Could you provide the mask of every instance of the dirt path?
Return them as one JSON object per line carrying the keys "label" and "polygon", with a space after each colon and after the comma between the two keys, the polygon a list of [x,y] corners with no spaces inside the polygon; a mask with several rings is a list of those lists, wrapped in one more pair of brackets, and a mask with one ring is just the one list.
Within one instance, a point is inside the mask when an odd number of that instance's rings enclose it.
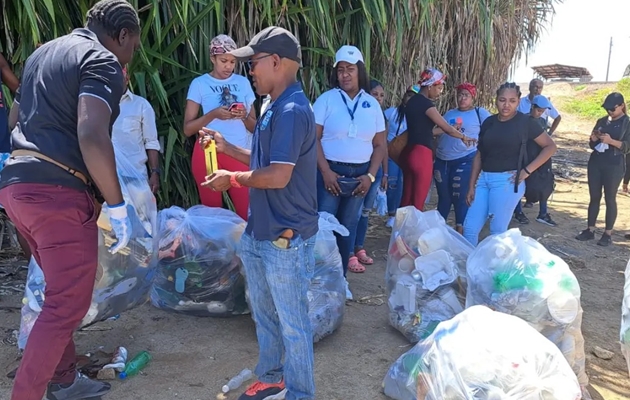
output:
{"label": "dirt path", "polygon": [[[594,398],[613,400],[630,398],[630,382],[625,362],[619,350],[618,340],[624,269],[628,258],[628,243],[623,238],[624,230],[630,230],[630,197],[619,196],[618,234],[614,235],[615,246],[605,249],[591,243],[579,243],[572,238],[584,227],[588,198],[584,166],[587,156],[585,142],[591,123],[565,118],[556,139],[562,149],[557,157],[557,170],[568,179],[560,179],[550,209],[559,226],[555,228],[546,227],[534,221],[538,206],[525,211],[533,222],[521,228],[524,233],[535,238],[570,264],[581,284],[588,371],[594,389],[592,393]],[[204,319],[169,314],[146,305],[123,315],[120,319],[95,325],[102,330],[76,334],[78,349],[82,352],[94,351],[102,346],[108,351],[119,345],[127,346],[132,353],[147,349],[155,358],[142,376],[134,377],[123,383],[117,382],[107,399],[163,400],[183,399],[187,400],[216,399],[222,385],[232,376],[245,367],[253,368],[258,355],[253,322],[248,316],[229,319]],[[388,324],[386,304],[364,304],[350,302],[344,323],[339,331],[316,345],[316,380],[319,400],[383,400],[381,383],[390,364],[410,347],[407,341]],[[351,275],[349,279],[356,298],[384,293],[385,258],[389,232],[378,217],[374,219],[367,242],[377,263],[362,275]],[[4,288],[0,303],[0,333],[10,338],[10,332],[19,328],[19,311],[5,308],[19,306],[21,295]],[[12,368],[16,353],[15,346],[0,343],[1,374],[0,379],[0,399],[9,399],[11,381],[3,376]],[[596,358],[591,352],[595,345],[613,351],[615,356],[609,361]],[[0,276],[0,288],[7,285]]]}

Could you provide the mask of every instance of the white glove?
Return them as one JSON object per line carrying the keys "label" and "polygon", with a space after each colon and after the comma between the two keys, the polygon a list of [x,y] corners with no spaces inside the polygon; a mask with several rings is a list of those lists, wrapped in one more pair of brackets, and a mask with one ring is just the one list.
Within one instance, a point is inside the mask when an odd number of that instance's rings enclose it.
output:
{"label": "white glove", "polygon": [[109,250],[113,255],[123,248],[129,243],[132,230],[131,222],[128,216],[127,209],[127,204],[124,202],[114,206],[103,205],[109,218],[112,229],[116,237],[117,241],[113,243]]}

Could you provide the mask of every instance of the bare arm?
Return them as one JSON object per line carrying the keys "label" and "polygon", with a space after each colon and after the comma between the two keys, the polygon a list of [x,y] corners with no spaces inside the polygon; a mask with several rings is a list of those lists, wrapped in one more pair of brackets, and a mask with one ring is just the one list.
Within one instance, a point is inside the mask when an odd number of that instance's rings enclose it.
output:
{"label": "bare arm", "polygon": [[224,153],[230,157],[231,157],[246,165],[250,165],[251,154],[251,150],[245,149],[226,142],[225,150]]}
{"label": "bare arm", "polygon": [[380,167],[385,161],[385,157],[387,156],[386,135],[386,131],[382,131],[375,134],[373,141],[373,150],[372,155],[370,159],[370,163],[369,172],[372,176],[376,176]]}
{"label": "bare arm", "polygon": [[551,137],[548,134],[544,133],[533,139],[542,149],[538,156],[529,164],[525,168],[531,173],[537,169],[552,157],[557,151],[557,147],[555,143]]}
{"label": "bare arm", "polygon": [[192,136],[196,134],[204,127],[208,125],[211,121],[215,119],[215,115],[214,110],[207,113],[200,117],[198,117],[200,105],[191,100],[187,100],[185,111],[184,122],[184,126],[183,128],[185,136],[188,137]]}
{"label": "bare arm", "polygon": [[92,179],[109,205],[116,205],[122,203],[123,199],[116,169],[116,165],[113,148],[109,135],[109,125],[111,112],[106,102],[92,96],[80,96],[78,104],[78,122],[77,127],[78,141],[84,162]]}
{"label": "bare arm", "polygon": [[[431,107],[426,111],[426,115],[436,124],[436,128],[438,128],[445,133],[449,135],[458,139],[464,139],[465,135],[460,132],[454,127],[449,124],[439,113],[435,107]],[[435,133],[435,127],[434,129],[434,135]]]}
{"label": "bare arm", "polygon": [[330,167],[325,157],[321,141],[323,136],[323,125],[316,125],[317,150],[317,165],[322,174],[329,171]]}
{"label": "bare arm", "polygon": [[252,104],[252,106],[250,112],[243,122],[244,122],[245,126],[248,131],[253,133],[255,129],[256,123],[257,122],[256,113],[254,108]]}
{"label": "bare arm", "polygon": [[481,158],[479,150],[474,157],[471,171],[471,175],[469,183],[469,190],[474,190],[476,186],[477,181],[481,171]]}
{"label": "bare arm", "polygon": [[267,167],[266,167],[252,171],[242,172],[236,172],[236,179],[241,185],[254,188],[263,189],[281,189],[285,187],[290,180],[294,167],[293,165],[289,164],[273,163]]}
{"label": "bare arm", "polygon": [[150,169],[153,170],[159,169],[159,151],[150,149],[146,150],[148,159],[148,164]]}
{"label": "bare arm", "polygon": [[6,59],[0,54],[0,69],[2,72],[2,81],[14,94],[19,86],[19,81],[11,69]]}
{"label": "bare arm", "polygon": [[562,118],[559,114],[557,118],[555,118],[549,131],[549,135],[551,136],[556,130],[560,123]]}

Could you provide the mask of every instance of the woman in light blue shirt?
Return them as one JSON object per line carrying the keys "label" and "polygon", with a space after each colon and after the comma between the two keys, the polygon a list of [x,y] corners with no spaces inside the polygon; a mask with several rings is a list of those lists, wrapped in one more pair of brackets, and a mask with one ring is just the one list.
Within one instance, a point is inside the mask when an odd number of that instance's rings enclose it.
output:
{"label": "woman in light blue shirt", "polygon": [[[465,198],[468,192],[473,160],[477,152],[476,146],[467,146],[460,140],[450,136],[441,134],[442,130],[436,127],[434,133],[439,134],[434,165],[434,179],[438,197],[438,210],[446,221],[452,207],[454,208],[456,229],[459,233],[463,233],[463,225],[469,208]],[[464,83],[457,86],[457,108],[449,110],[443,117],[451,124],[458,126],[463,134],[477,141],[483,121],[491,115],[488,110],[474,106],[474,99],[476,95],[476,87],[469,83]]]}

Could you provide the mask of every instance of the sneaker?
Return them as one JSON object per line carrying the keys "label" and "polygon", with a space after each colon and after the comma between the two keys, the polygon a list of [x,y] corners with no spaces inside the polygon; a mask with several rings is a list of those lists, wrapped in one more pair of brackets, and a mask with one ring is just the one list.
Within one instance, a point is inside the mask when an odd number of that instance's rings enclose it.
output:
{"label": "sneaker", "polygon": [[99,398],[103,395],[110,391],[111,387],[109,383],[91,380],[86,376],[77,372],[77,376],[72,384],[49,384],[45,400],[78,400]]}
{"label": "sneaker", "polygon": [[533,208],[533,203],[527,202],[523,205],[523,208]]}
{"label": "sneaker", "polygon": [[557,223],[551,218],[550,214],[547,214],[543,216],[538,216],[536,220],[537,222],[545,224],[553,227],[557,226]]}
{"label": "sneaker", "polygon": [[604,233],[601,238],[597,243],[597,245],[604,247],[606,247],[612,244],[612,240],[611,235]]}
{"label": "sneaker", "polygon": [[346,293],[346,300],[353,300],[353,295],[349,288],[349,283],[344,278],[344,285]]}
{"label": "sneaker", "polygon": [[580,234],[575,237],[578,241],[586,241],[594,239],[595,236],[593,232],[588,229],[584,229]]}
{"label": "sneaker", "polygon": [[514,213],[514,218],[521,224],[529,224],[529,220],[525,214],[521,212],[517,213]]}
{"label": "sneaker", "polygon": [[285,387],[284,381],[277,383],[271,384],[257,381],[248,388],[237,400],[281,400],[285,399],[287,391]]}
{"label": "sneaker", "polygon": [[391,228],[393,228],[395,221],[395,217],[389,217],[386,224],[386,227]]}

